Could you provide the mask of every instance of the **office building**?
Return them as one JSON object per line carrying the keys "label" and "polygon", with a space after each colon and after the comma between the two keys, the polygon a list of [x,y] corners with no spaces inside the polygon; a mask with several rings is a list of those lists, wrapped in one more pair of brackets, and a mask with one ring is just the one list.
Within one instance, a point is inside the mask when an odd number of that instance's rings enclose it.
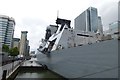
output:
{"label": "office building", "polygon": [[21,31],[21,35],[20,46],[20,56],[25,56],[26,52],[26,48],[27,36],[28,31]]}
{"label": "office building", "polygon": [[26,51],[25,56],[29,56],[29,52],[30,48],[29,44],[29,40],[27,40],[26,43]]}
{"label": "office building", "polygon": [[99,15],[98,20],[98,31],[97,32],[103,35],[103,27],[101,17]]}
{"label": "office building", "polygon": [[115,21],[117,22],[114,22],[110,24],[109,25],[109,32],[112,38],[115,39],[120,37],[120,28],[119,24],[120,26],[120,21]]}
{"label": "office building", "polygon": [[18,38],[13,38],[12,45],[13,48],[16,47],[19,49],[20,45],[20,39]]}
{"label": "office building", "polygon": [[27,50],[28,52],[28,57],[30,54],[30,46],[29,45]]}
{"label": "office building", "polygon": [[9,17],[4,15],[0,15],[0,43],[7,45],[11,48],[12,44],[12,41],[14,33],[15,21],[12,17]]}
{"label": "office building", "polygon": [[96,8],[90,7],[82,13],[77,17],[75,19],[75,29],[76,29],[87,32],[95,32],[96,33],[98,29],[98,13]]}

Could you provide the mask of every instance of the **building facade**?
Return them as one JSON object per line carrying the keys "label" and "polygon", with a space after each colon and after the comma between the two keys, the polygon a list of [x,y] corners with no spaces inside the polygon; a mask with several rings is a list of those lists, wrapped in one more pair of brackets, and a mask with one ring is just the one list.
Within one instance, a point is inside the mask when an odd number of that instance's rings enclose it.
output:
{"label": "building facade", "polygon": [[11,48],[12,45],[12,41],[14,33],[15,21],[13,18],[3,15],[0,15],[0,43],[7,45]]}
{"label": "building facade", "polygon": [[114,22],[110,24],[109,25],[109,32],[112,38],[115,39],[120,37],[120,21],[115,21],[117,22]]}
{"label": "building facade", "polygon": [[82,13],[77,17],[75,19],[75,29],[77,29],[87,32],[97,32],[98,28],[98,13],[96,8],[91,7],[90,6],[87,10]]}
{"label": "building facade", "polygon": [[99,15],[98,20],[98,33],[102,34],[103,36],[103,27],[101,17]]}
{"label": "building facade", "polygon": [[12,45],[13,48],[16,47],[19,49],[20,45],[20,39],[18,38],[13,38]]}
{"label": "building facade", "polygon": [[27,39],[27,35],[28,31],[21,31],[21,35],[20,46],[20,56],[25,56],[26,52],[26,47],[27,43],[26,45]]}
{"label": "building facade", "polygon": [[29,40],[27,40],[26,43],[26,51],[25,56],[29,56],[29,52],[30,48],[29,44]]}

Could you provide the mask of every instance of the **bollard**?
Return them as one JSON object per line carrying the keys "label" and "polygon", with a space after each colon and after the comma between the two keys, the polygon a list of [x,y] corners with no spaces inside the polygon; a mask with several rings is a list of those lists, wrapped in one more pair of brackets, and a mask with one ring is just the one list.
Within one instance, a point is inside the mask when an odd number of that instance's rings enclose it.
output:
{"label": "bollard", "polygon": [[3,70],[2,80],[6,80],[7,70]]}

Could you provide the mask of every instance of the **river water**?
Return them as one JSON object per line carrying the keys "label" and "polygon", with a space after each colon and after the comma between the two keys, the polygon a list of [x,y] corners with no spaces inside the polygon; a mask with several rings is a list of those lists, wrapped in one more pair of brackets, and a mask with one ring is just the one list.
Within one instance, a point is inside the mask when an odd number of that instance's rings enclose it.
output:
{"label": "river water", "polygon": [[[32,68],[30,69],[23,69],[19,70],[19,71],[15,79],[16,80],[25,80],[23,79],[28,80],[32,80],[30,79],[34,80],[38,79],[36,80],[47,80],[45,79],[49,80],[47,79],[51,80],[56,79],[54,80],[58,79],[56,80],[60,79],[58,80],[63,80],[63,77],[59,76],[61,75],[58,75],[55,73],[49,70],[41,70],[35,69],[37,70],[32,70]],[[24,66],[32,66],[30,65],[35,66],[41,66],[37,63],[35,62],[37,61],[32,60],[33,62],[32,63],[30,62],[31,60],[27,61],[25,61],[23,65]]]}
{"label": "river water", "polygon": [[[50,78],[48,79],[53,78],[60,78],[58,79],[63,78],[62,77],[56,74],[55,74],[52,72],[48,70],[43,70],[35,72],[31,70],[32,71],[23,71],[21,70],[16,77],[15,80],[22,79],[40,79],[45,78],[43,79],[47,78],[45,79]],[[62,80],[63,79],[61,79],[61,80]]]}

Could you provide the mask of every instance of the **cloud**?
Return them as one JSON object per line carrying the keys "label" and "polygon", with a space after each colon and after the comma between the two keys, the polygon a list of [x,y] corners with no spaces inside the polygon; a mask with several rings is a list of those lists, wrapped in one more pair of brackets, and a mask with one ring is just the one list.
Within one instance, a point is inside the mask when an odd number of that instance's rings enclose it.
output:
{"label": "cloud", "polygon": [[28,31],[27,37],[29,41],[30,47],[31,45],[31,50],[33,50],[37,49],[38,45],[39,47],[39,42],[41,38],[44,38],[46,28],[47,24],[46,26],[47,23],[43,20],[42,20],[39,18],[34,18],[26,17],[24,18],[23,18],[21,22],[16,25],[15,31],[14,35],[15,33],[14,37],[19,37],[20,39],[21,35],[21,31]]}
{"label": "cloud", "polygon": [[103,24],[105,30],[109,28],[109,24],[118,20],[118,2],[116,1],[111,1],[106,3],[105,3],[100,6],[99,9],[99,14],[101,15]]}
{"label": "cloud", "polygon": [[108,28],[108,24],[116,20],[117,16],[115,15],[117,12],[116,3],[117,5],[118,0],[0,0],[0,14],[8,15],[9,16],[14,18],[16,22],[15,30],[14,35],[14,37],[16,37],[20,38],[21,36],[21,31],[28,31],[28,38],[30,41],[31,50],[36,50],[39,45],[39,43],[40,39],[44,37],[45,33],[45,31],[46,27],[50,24],[55,24],[55,21],[57,16],[57,12],[59,9],[59,17],[62,18],[68,19],[72,21],[71,24],[72,28],[74,25],[74,19],[85,10],[89,7],[92,6],[98,8],[99,15],[101,16],[103,21],[103,26],[104,24],[105,28]]}

